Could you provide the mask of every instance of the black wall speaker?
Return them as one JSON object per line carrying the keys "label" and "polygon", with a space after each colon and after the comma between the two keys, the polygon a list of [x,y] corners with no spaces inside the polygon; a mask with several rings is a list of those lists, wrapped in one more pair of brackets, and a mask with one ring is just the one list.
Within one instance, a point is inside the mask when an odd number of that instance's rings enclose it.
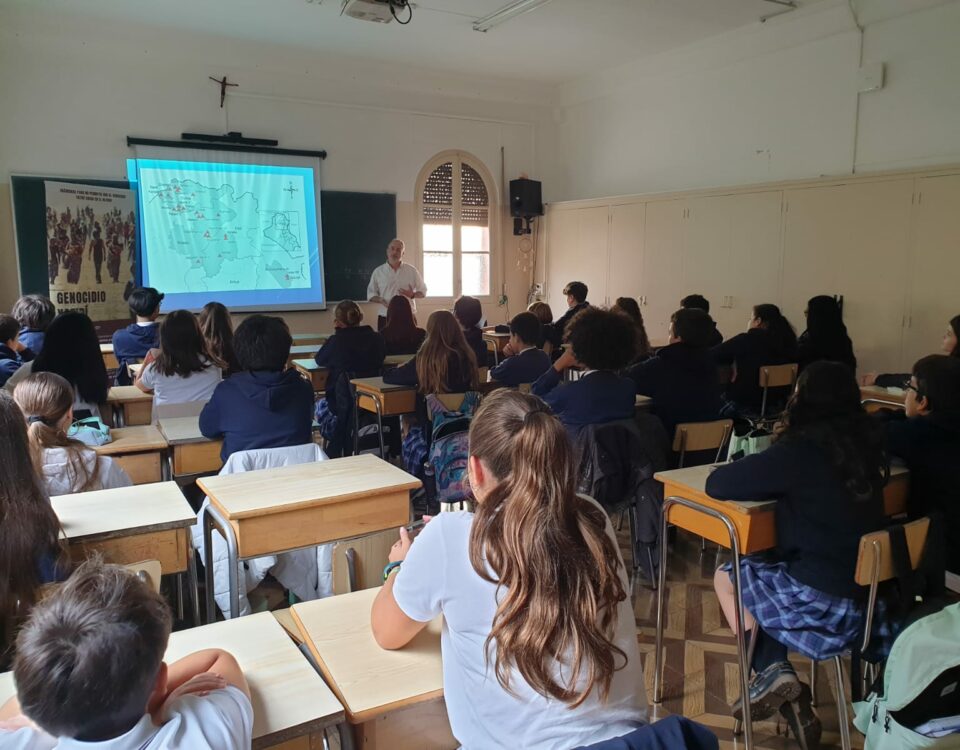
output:
{"label": "black wall speaker", "polygon": [[524,218],[543,215],[541,185],[539,181],[523,178],[513,180],[509,182],[510,200],[510,209],[512,217]]}

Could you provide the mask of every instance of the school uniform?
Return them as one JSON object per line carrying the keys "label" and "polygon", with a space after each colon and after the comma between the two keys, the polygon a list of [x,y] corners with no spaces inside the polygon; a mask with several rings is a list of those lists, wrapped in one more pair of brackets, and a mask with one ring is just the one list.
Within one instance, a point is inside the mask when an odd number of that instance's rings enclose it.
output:
{"label": "school uniform", "polygon": [[464,337],[469,348],[474,352],[478,367],[487,367],[490,355],[486,342],[483,338],[483,333],[481,329],[476,327],[472,327],[464,330]]}
{"label": "school uniform", "polygon": [[126,733],[108,740],[84,742],[65,737],[54,738],[37,729],[27,728],[11,732],[0,730],[0,746],[6,750],[215,750],[221,748],[246,748],[252,746],[253,710],[250,700],[237,687],[229,687],[211,691],[206,695],[188,694],[171,701],[168,708],[169,719],[160,727],[155,726],[150,715],[146,714]]}
{"label": "school uniform", "polygon": [[383,337],[386,355],[400,355],[407,354],[412,355],[416,353],[426,337],[426,333],[425,329],[417,327],[411,329],[402,335],[398,335],[390,331],[389,327],[384,327],[380,332]]}
{"label": "school uniform", "polygon": [[242,371],[219,383],[199,416],[199,429],[204,436],[213,439],[224,438],[220,457],[225,461],[236,451],[264,448],[274,448],[301,445],[311,442],[314,399],[312,386],[293,369],[282,371]]}
{"label": "school uniform", "polygon": [[316,354],[314,358],[317,365],[328,369],[326,396],[329,402],[333,402],[337,380],[342,372],[351,372],[357,377],[373,377],[379,374],[385,355],[385,343],[383,337],[366,324],[353,327],[339,328],[323,345]]}
{"label": "school uniform", "polygon": [[45,337],[45,331],[30,329],[25,327],[20,329],[19,338],[20,342],[34,353],[34,355],[38,355],[42,350]]}
{"label": "school uniform", "polygon": [[135,322],[122,329],[115,332],[112,338],[114,354],[118,362],[117,384],[126,385],[132,384],[132,380],[127,371],[127,365],[136,361],[144,359],[150,350],[158,347],[158,326],[157,322],[145,323]]}
{"label": "school uniform", "polygon": [[719,379],[716,366],[709,350],[691,346],[681,341],[660,349],[657,354],[646,361],[629,368],[627,375],[633,381],[636,394],[651,397],[651,412],[660,418],[671,441],[678,423],[712,421],[718,419],[721,406]]}
{"label": "school uniform", "polygon": [[910,516],[916,518],[935,512],[943,515],[948,570],[960,574],[960,450],[960,415],[934,413],[909,418],[899,415],[890,419],[885,425],[887,448],[890,454],[903,459],[910,471],[910,491],[908,507]]}
{"label": "school uniform", "polygon": [[[757,327],[737,335],[713,348],[711,352],[717,363],[721,365],[735,365],[735,372],[724,392],[725,400],[734,404],[738,411],[759,412],[762,404],[763,390],[758,382],[761,368],[765,366],[786,364],[797,361],[797,351],[782,351],[778,340],[769,330]],[[785,400],[789,395],[789,388],[769,389],[768,400],[772,403]]]}
{"label": "school uniform", "polygon": [[532,384],[551,367],[551,359],[549,355],[535,347],[529,347],[516,354],[508,357],[490,371],[491,380],[513,387],[523,384]]}
{"label": "school uniform", "polygon": [[840,480],[825,450],[808,439],[786,437],[760,453],[718,467],[707,478],[705,493],[719,500],[775,500],[776,547],[770,552],[744,557],[741,564],[743,602],[747,610],[753,614],[764,633],[780,644],[782,660],[786,660],[786,647],[812,658],[828,658],[842,651],[856,639],[863,619],[862,588],[853,581],[861,535],[880,529],[883,521],[882,481],[878,477],[869,498],[855,499]]}
{"label": "school uniform", "polygon": [[574,441],[582,427],[593,424],[603,424],[614,421],[633,418],[635,411],[635,389],[632,381],[609,370],[586,371],[579,379],[563,384],[561,375],[554,367],[550,367],[532,385],[531,392],[545,401],[564,425]]}
{"label": "school uniform", "polygon": [[706,345],[710,348],[718,346],[723,343],[724,339],[722,333],[718,329],[714,321],[712,331],[709,336],[709,340]]}
{"label": "school uniform", "polygon": [[0,344],[0,386],[4,386],[17,370],[26,362],[32,361],[34,357],[34,353],[28,348],[19,353],[4,344]]}
{"label": "school uniform", "polygon": [[574,316],[581,311],[590,307],[590,305],[586,300],[570,308],[553,324],[561,340],[565,331],[567,325]]}
{"label": "school uniform", "polygon": [[807,330],[798,338],[798,358],[799,368],[801,372],[812,362],[824,360],[838,362],[846,365],[855,373],[857,362],[849,335],[835,341],[824,342],[813,340]]}

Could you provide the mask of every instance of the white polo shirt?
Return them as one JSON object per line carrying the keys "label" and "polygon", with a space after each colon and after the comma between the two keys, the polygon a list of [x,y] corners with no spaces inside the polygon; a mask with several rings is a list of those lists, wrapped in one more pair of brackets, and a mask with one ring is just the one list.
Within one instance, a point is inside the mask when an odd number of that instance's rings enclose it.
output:
{"label": "white polo shirt", "polygon": [[[388,302],[395,296],[399,294],[400,290],[412,288],[416,292],[426,294],[427,288],[419,271],[413,266],[402,261],[396,271],[387,263],[380,265],[373,271],[367,290],[367,300],[377,295]],[[379,305],[377,315],[385,317],[387,313],[386,305]],[[416,311],[416,301],[411,299],[413,310]]]}

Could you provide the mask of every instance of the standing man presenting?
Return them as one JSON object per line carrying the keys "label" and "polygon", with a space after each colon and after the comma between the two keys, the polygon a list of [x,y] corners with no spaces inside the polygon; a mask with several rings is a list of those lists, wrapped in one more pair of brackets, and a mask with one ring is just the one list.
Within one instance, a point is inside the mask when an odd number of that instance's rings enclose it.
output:
{"label": "standing man presenting", "polygon": [[378,303],[378,331],[385,326],[388,304],[394,296],[401,295],[410,299],[412,308],[416,311],[416,299],[425,298],[427,288],[419,271],[413,266],[403,262],[405,243],[399,239],[393,239],[387,247],[387,262],[376,268],[373,272],[367,289],[368,301]]}

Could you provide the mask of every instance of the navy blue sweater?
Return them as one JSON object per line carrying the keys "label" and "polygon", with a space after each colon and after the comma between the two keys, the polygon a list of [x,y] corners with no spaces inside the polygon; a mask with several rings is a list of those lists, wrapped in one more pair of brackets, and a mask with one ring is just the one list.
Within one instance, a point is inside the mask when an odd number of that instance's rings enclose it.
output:
{"label": "navy blue sweater", "polygon": [[6,382],[21,366],[24,362],[31,361],[34,357],[34,353],[28,348],[19,353],[16,352],[4,344],[0,344],[0,386],[3,386]]}
{"label": "navy blue sweater", "polygon": [[509,386],[517,386],[521,384],[533,384],[551,365],[551,359],[549,355],[537,348],[531,348],[505,359],[490,371],[491,379]]}
{"label": "navy blue sweater", "polygon": [[625,419],[632,419],[635,414],[635,391],[632,381],[608,370],[594,371],[570,383],[562,383],[560,374],[554,367],[550,367],[532,384],[532,393],[542,398],[566,427],[571,436],[575,439],[581,428],[587,425],[605,423]]}
{"label": "navy blue sweater", "polygon": [[374,377],[380,374],[385,355],[385,343],[383,337],[369,326],[363,325],[350,328],[337,329],[334,334],[324,344],[314,357],[318,365],[329,369],[326,394],[329,404],[333,407],[336,384],[341,372],[351,372],[357,377]]}
{"label": "navy blue sweater", "polygon": [[582,310],[589,308],[590,306],[589,302],[584,301],[570,308],[553,324],[556,330],[556,335],[562,340],[567,325],[574,316]]}
{"label": "navy blue sweater", "polygon": [[[761,328],[754,328],[736,336],[714,348],[712,352],[718,364],[726,365],[734,364],[736,368],[735,376],[727,386],[725,393],[727,399],[745,407],[759,411],[762,403],[762,389],[759,384],[760,367],[785,364],[797,361],[798,352],[794,349],[789,351],[783,351],[777,339],[768,330]],[[768,400],[772,402],[785,400],[789,395],[789,388],[769,389]]]}
{"label": "navy blue sweater", "polygon": [[311,443],[314,400],[312,386],[293,369],[282,371],[245,371],[236,373],[217,386],[210,401],[204,406],[199,419],[200,432],[210,439],[224,438],[221,456],[224,461],[234,452],[253,449],[285,447]]}
{"label": "navy blue sweater", "polygon": [[651,412],[660,418],[671,441],[678,423],[710,421],[718,419],[721,406],[719,379],[716,366],[709,350],[692,347],[681,342],[660,349],[656,356],[630,368],[626,373],[634,381],[636,394],[645,395],[652,399]]}
{"label": "navy blue sweater", "polygon": [[158,347],[158,327],[156,323],[143,326],[133,323],[124,328],[115,332],[112,338],[114,353],[119,365],[117,380],[120,385],[132,383],[127,371],[127,365],[136,361],[144,359],[150,349]]}
{"label": "navy blue sweater", "polygon": [[705,489],[708,495],[719,500],[775,500],[776,558],[787,563],[787,573],[803,584],[838,597],[855,598],[862,593],[862,588],[853,582],[860,537],[881,527],[883,508],[882,488],[877,486],[871,498],[857,501],[846,488],[823,450],[811,441],[803,439],[782,439],[764,451],[719,467],[708,476]]}

